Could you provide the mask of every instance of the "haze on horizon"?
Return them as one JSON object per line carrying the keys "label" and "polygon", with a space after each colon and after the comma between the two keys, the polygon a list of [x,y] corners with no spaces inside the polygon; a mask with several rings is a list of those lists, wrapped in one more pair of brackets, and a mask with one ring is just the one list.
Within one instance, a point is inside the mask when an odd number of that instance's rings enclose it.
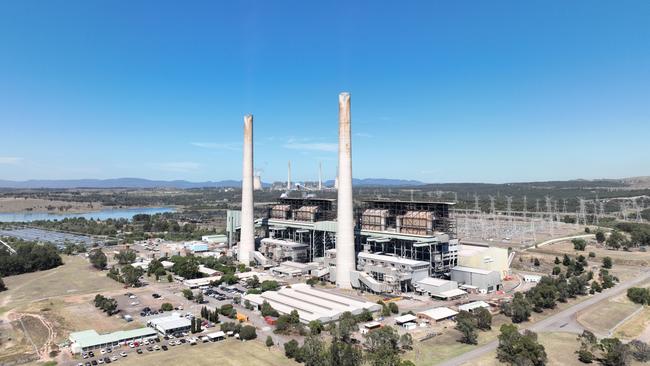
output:
{"label": "haze on horizon", "polygon": [[62,2],[17,1],[0,3],[0,119],[3,133],[0,148],[0,179],[16,180],[138,177],[151,179],[200,181],[241,180],[242,117],[248,112],[255,115],[255,165],[265,182],[286,179],[286,162],[291,159],[294,181],[316,180],[319,162],[323,163],[324,179],[333,179],[336,171],[337,94],[344,90],[352,93],[353,171],[356,178],[398,178],[434,182],[500,182],[608,178],[650,175],[650,110],[648,103],[650,92],[650,3],[642,1],[453,3],[437,1],[315,3],[295,1],[198,2],[184,3],[141,1],[92,2],[74,0]]}

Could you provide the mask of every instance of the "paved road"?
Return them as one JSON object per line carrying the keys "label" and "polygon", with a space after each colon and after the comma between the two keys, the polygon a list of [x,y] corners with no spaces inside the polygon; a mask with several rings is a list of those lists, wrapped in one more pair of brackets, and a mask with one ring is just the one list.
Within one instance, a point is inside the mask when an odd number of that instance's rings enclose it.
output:
{"label": "paved road", "polygon": [[[618,295],[624,292],[629,288],[649,279],[650,279],[650,272],[646,272],[640,276],[619,284],[613,288],[604,291],[592,297],[558,313],[548,317],[536,323],[524,327],[521,329],[528,329],[537,332],[550,332],[554,331],[573,332],[579,333],[583,330],[575,321],[576,313],[596,304]],[[498,339],[468,352],[439,364],[439,366],[458,366],[483,356],[488,353],[494,351],[498,345]]]}

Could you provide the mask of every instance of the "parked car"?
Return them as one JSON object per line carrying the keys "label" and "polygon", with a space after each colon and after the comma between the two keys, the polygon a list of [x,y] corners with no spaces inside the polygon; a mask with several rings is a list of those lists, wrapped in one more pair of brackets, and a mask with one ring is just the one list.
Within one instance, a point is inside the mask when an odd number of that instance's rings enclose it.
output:
{"label": "parked car", "polygon": [[122,357],[127,357],[127,353],[123,351],[120,353],[121,358]]}
{"label": "parked car", "polygon": [[141,348],[139,348],[135,351],[139,354],[142,354],[143,352]]}
{"label": "parked car", "polygon": [[164,350],[162,351],[167,351],[168,349],[169,348],[165,345],[161,345],[163,346],[161,348]]}

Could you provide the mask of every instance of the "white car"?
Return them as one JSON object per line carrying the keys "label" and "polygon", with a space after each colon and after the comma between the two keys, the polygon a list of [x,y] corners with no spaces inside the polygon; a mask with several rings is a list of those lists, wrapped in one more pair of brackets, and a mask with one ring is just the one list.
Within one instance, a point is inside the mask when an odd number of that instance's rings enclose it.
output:
{"label": "white car", "polygon": [[98,364],[103,364],[104,362],[105,361],[101,358],[100,358],[97,360]]}
{"label": "white car", "polygon": [[160,346],[159,345],[155,345],[154,348],[154,350],[158,351],[159,349],[160,351]]}
{"label": "white car", "polygon": [[106,349],[101,349],[100,352],[102,355],[106,354],[107,353]]}
{"label": "white car", "polygon": [[127,353],[123,351],[120,353],[121,358],[122,357],[127,357]]}
{"label": "white car", "polygon": [[118,360],[118,357],[117,356],[113,356],[109,359],[114,362]]}
{"label": "white car", "polygon": [[144,345],[149,345],[149,340],[144,340],[143,344],[144,342]]}

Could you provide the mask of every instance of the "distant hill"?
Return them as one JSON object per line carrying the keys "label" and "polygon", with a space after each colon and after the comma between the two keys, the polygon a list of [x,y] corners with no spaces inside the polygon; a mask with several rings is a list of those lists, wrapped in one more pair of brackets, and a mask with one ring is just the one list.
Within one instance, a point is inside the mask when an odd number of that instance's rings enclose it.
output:
{"label": "distant hill", "polygon": [[[0,180],[0,188],[36,189],[41,188],[67,189],[70,188],[175,188],[180,189],[203,188],[241,187],[241,181],[233,180],[198,182],[191,182],[183,180],[164,181],[162,180],[152,180],[137,178],[118,178],[114,179],[89,179],[67,180],[36,180],[18,181]],[[423,185],[424,183],[412,180],[386,179],[368,178],[370,179],[353,179],[353,185],[358,186],[410,186]],[[328,181],[326,185],[333,185],[335,181]],[[271,184],[263,183],[266,188]]]}
{"label": "distant hill", "polygon": [[[420,181],[414,180],[393,179],[377,178],[372,178],[358,179],[354,178],[353,181],[353,186],[398,186],[402,187],[409,186],[416,186],[425,185],[426,183]],[[330,180],[325,182],[325,186],[334,186],[334,180]]]}
{"label": "distant hill", "polygon": [[38,180],[14,181],[0,180],[0,188],[20,188],[24,189],[53,188],[63,189],[70,188],[174,188],[183,189],[213,187],[240,187],[242,182],[233,180],[198,182],[191,182],[183,180],[164,181],[162,180],[152,180],[137,178],[117,178],[115,179],[90,179],[68,180]]}

